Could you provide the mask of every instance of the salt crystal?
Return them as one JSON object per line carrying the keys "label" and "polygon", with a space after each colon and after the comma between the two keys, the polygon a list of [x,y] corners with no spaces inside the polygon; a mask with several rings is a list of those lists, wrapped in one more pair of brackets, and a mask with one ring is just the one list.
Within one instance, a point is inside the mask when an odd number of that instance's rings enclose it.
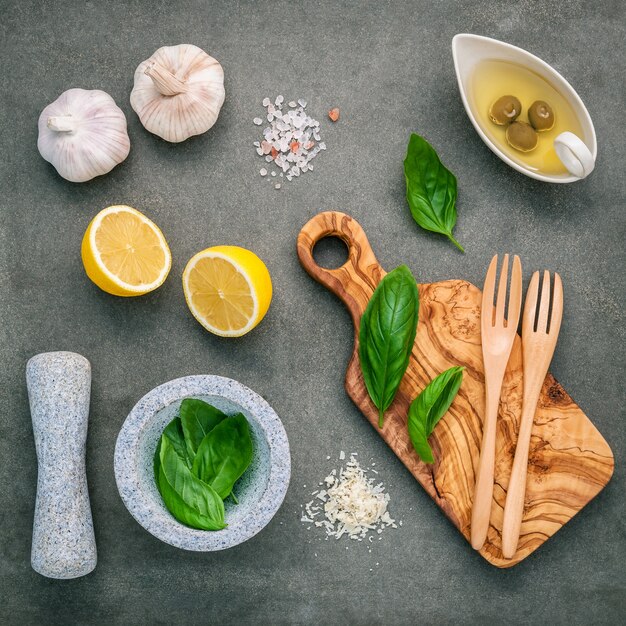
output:
{"label": "salt crystal", "polygon": [[275,189],[279,189],[281,188],[281,184],[279,183],[277,183],[274,185]]}
{"label": "salt crystal", "polygon": [[[315,120],[304,111],[307,104],[306,100],[290,101],[283,111],[284,96],[278,95],[273,103],[269,98],[264,98],[263,103],[267,111],[267,118],[269,125],[262,131],[264,141],[254,142],[257,153],[265,157],[268,164],[273,159],[277,167],[277,171],[271,173],[274,178],[278,172],[289,181],[313,169],[309,162],[322,150],[326,148],[325,144],[321,145],[319,121]],[[255,118],[255,124],[258,119],[263,123],[261,118]]]}
{"label": "salt crystal", "polygon": [[268,172],[267,169],[263,168],[261,168],[259,172],[262,177],[266,176]]}
{"label": "salt crystal", "polygon": [[253,119],[253,123],[258,126],[260,126],[262,123],[262,119],[258,117],[256,117]]}

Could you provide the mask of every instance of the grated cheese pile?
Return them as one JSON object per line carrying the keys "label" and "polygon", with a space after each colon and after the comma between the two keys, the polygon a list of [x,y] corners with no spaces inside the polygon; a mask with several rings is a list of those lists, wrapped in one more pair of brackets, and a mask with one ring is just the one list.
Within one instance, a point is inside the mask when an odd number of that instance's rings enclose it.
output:
{"label": "grated cheese pile", "polygon": [[[346,534],[351,539],[362,541],[370,531],[375,531],[379,534],[387,527],[398,528],[387,510],[390,497],[385,491],[382,483],[374,484],[374,479],[366,477],[366,471],[360,466],[353,453],[344,468],[337,475],[337,470],[333,470],[319,486],[326,487],[313,492],[315,499],[304,506],[305,511],[300,521],[324,528],[327,536],[339,539]],[[345,453],[341,451],[340,460],[345,459]],[[314,519],[323,514],[323,518]]]}

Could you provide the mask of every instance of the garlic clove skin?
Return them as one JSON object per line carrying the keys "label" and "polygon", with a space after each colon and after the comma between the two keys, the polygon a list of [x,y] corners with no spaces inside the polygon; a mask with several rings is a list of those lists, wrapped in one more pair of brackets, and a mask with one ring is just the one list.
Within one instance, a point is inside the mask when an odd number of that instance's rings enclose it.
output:
{"label": "garlic clove skin", "polygon": [[193,44],[183,44],[175,46],[160,47],[150,58],[140,64],[135,71],[134,84],[130,99],[131,105],[146,129],[167,141],[176,143],[181,142],[192,136],[201,134],[209,130],[216,122],[225,97],[223,68],[218,61]]}
{"label": "garlic clove skin", "polygon": [[124,160],[129,154],[130,146],[125,115],[115,103],[112,97],[103,91],[74,88],[66,91],[42,111],[38,123],[39,134],[37,145],[41,156],[53,165],[59,174],[65,179],[72,182],[84,182],[107,173]]}

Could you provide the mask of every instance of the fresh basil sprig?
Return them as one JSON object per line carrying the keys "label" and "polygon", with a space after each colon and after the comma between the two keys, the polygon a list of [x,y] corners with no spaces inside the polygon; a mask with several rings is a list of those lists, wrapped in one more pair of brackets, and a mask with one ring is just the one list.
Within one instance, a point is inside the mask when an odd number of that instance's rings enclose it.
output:
{"label": "fresh basil sprig", "polygon": [[359,358],[364,380],[369,394],[374,404],[379,409],[379,428],[383,427],[384,413],[392,402],[409,363],[409,359],[415,338],[419,311],[419,295],[415,279],[408,268],[403,264],[385,276],[380,282],[370,300],[360,322],[359,343]]}
{"label": "fresh basil sprig", "polygon": [[253,443],[248,422],[241,413],[230,417],[201,400],[190,398],[182,401],[178,416],[166,426],[158,443],[154,459],[154,469],[157,486],[166,506],[175,518],[190,527],[206,530],[221,530],[227,526],[224,520],[224,499],[230,495],[237,502],[233,492],[233,486],[250,465],[253,455]]}
{"label": "fresh basil sprig", "polygon": [[411,403],[408,414],[408,432],[414,448],[424,463],[433,463],[434,459],[431,448],[428,442],[428,438],[441,418],[448,410],[459,390],[462,380],[464,367],[455,366],[438,375],[428,385]]}
{"label": "fresh basil sprig", "polygon": [[463,252],[463,248],[454,237],[452,233],[457,217],[457,212],[455,206],[457,194],[457,182],[455,177],[441,162],[436,152],[428,142],[417,134],[412,133],[410,138],[404,163],[404,169],[406,184],[406,196],[413,218],[419,226],[427,230],[445,235],[453,243]]}

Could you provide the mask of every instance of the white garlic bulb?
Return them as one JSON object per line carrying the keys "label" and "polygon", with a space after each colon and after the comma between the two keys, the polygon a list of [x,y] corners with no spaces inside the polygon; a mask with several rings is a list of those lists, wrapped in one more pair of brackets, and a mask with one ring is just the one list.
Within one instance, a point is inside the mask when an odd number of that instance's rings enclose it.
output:
{"label": "white garlic bulb", "polygon": [[125,160],[130,150],[130,142],[127,132],[127,125],[124,113],[115,103],[112,97],[103,91],[74,88],[66,91],[56,100],[43,110],[38,120],[38,149],[43,158],[52,164],[62,177],[72,182],[85,182],[97,176],[106,174],[118,164]]}
{"label": "white garlic bulb", "polygon": [[131,105],[147,130],[170,142],[180,142],[192,136],[204,133],[215,124],[225,97],[223,69],[219,62],[195,45],[183,44],[160,48],[148,59],[139,65],[134,75],[134,85],[130,99]]}

